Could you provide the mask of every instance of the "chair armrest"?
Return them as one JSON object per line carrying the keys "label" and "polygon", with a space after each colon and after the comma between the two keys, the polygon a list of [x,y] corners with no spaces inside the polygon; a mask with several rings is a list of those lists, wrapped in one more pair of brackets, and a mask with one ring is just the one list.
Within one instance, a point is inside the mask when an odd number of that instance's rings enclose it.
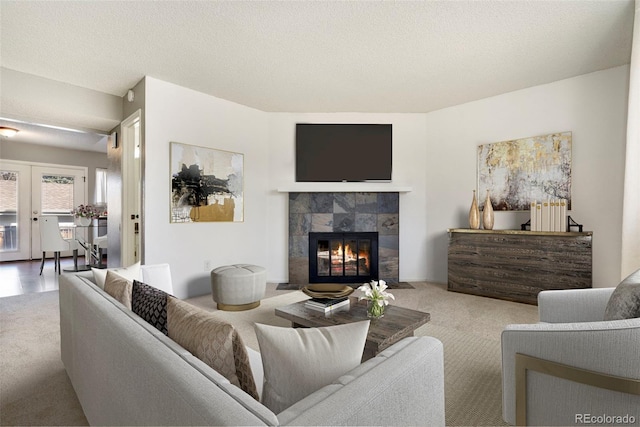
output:
{"label": "chair armrest", "polygon": [[410,337],[402,340],[338,379],[333,383],[320,389],[278,414],[278,419],[282,425],[334,425],[411,425],[445,426],[443,344],[433,337]]}
{"label": "chair armrest", "polygon": [[608,301],[615,288],[588,288],[584,289],[558,290],[543,291],[538,294],[538,306],[540,322],[557,323],[590,322],[602,321]]}
{"label": "chair armrest", "polygon": [[[554,324],[544,323],[524,325],[508,325],[502,333],[503,414],[504,421],[515,425],[515,354],[519,353],[599,373],[633,379],[640,379],[640,318],[611,321]],[[564,407],[562,415],[566,417],[570,414],[589,413],[597,413],[596,408],[590,408],[579,405],[594,405],[588,400],[595,394],[586,386],[581,388],[566,380],[548,379],[541,380],[530,372],[529,377],[535,380],[527,389],[533,397],[537,393],[544,396],[537,401],[544,401],[547,405],[538,403],[537,409],[530,416],[534,418],[558,416],[559,411],[550,410],[548,400],[556,400],[555,408]],[[551,421],[547,418],[542,424],[552,425],[556,422],[565,425],[574,423],[568,417]],[[598,399],[603,406],[612,405],[605,394]],[[635,402],[640,403],[640,396],[636,396]]]}

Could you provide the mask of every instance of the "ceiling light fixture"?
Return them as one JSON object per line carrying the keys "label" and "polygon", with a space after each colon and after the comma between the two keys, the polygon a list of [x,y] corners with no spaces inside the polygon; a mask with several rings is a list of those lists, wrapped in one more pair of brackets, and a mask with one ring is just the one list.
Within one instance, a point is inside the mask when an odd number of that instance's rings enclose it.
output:
{"label": "ceiling light fixture", "polygon": [[18,129],[7,127],[0,127],[0,136],[8,138],[13,137],[17,132],[18,134]]}

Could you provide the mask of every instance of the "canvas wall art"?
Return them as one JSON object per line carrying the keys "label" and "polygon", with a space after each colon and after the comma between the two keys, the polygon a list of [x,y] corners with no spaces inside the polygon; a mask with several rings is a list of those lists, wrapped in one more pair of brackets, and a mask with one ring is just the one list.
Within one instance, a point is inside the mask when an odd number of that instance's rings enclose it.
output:
{"label": "canvas wall art", "polygon": [[243,187],[243,166],[244,154],[173,142],[170,145],[171,201],[171,209],[170,222],[175,223],[223,221],[232,221],[239,222],[243,221],[244,204]]}
{"label": "canvas wall art", "polygon": [[483,208],[486,192],[489,190],[494,210],[511,211],[522,211],[529,210],[532,201],[540,202],[549,199],[567,199],[569,210],[571,206],[571,166],[572,132],[563,132],[546,135],[488,144],[478,146],[478,198]]}

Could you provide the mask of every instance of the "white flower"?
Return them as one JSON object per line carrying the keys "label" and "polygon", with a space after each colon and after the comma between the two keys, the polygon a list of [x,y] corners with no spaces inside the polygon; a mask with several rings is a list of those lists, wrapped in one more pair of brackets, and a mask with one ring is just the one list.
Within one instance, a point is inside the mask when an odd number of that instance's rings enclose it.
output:
{"label": "white flower", "polygon": [[369,283],[365,283],[357,289],[365,293],[359,297],[359,301],[363,299],[374,301],[381,306],[389,304],[388,299],[396,299],[391,293],[385,291],[388,287],[384,280],[377,281],[373,280]]}

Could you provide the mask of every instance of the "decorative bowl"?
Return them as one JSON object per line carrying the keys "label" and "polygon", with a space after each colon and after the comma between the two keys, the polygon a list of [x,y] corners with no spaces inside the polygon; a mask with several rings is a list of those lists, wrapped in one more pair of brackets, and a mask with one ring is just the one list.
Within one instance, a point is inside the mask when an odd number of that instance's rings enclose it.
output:
{"label": "decorative bowl", "polygon": [[332,299],[344,297],[350,295],[354,290],[352,287],[344,285],[336,284],[314,284],[302,287],[301,291],[307,295],[313,298]]}

